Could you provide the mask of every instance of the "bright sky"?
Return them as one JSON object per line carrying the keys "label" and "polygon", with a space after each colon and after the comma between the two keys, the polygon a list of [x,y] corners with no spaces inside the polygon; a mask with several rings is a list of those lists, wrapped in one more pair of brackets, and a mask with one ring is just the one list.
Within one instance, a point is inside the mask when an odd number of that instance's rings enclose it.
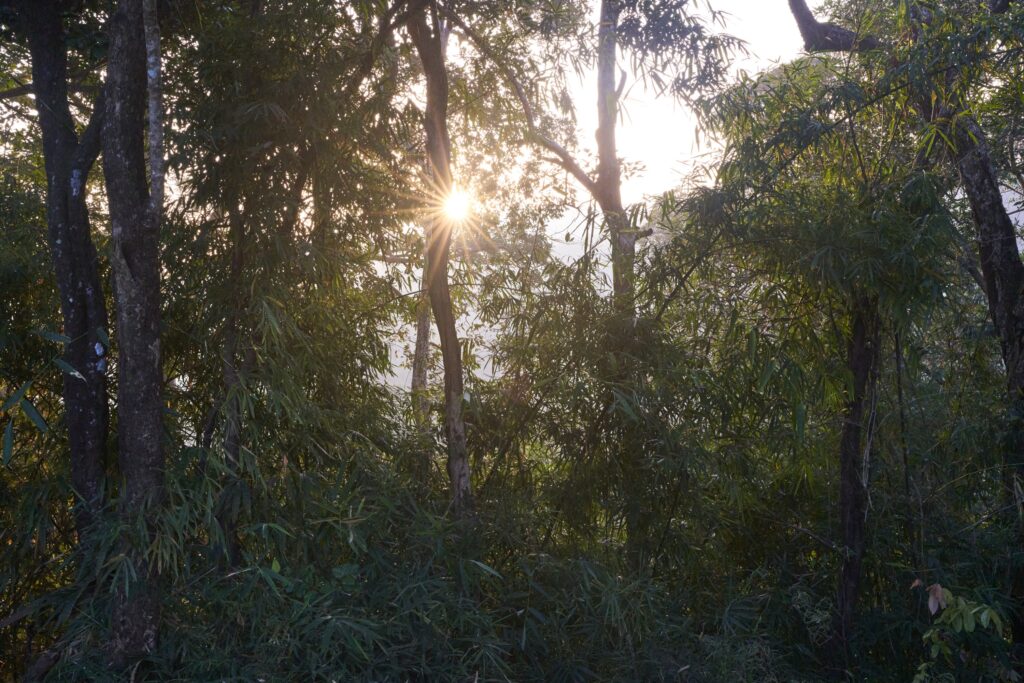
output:
{"label": "bright sky", "polygon": [[[645,168],[623,182],[623,199],[628,204],[639,202],[647,195],[653,195],[676,187],[695,157],[708,150],[695,146],[694,124],[690,112],[667,97],[659,98],[643,90],[640,82],[627,83],[627,93],[624,99],[624,113],[617,131],[619,154],[627,162],[642,162]],[[751,55],[735,67],[753,73],[764,70],[781,61],[788,61],[797,56],[802,48],[802,41],[788,7],[787,0],[710,0],[714,9],[727,13],[723,31],[745,41]],[[574,91],[579,121],[580,145],[590,149],[593,145],[593,132],[596,128],[596,74],[584,80]],[[812,7],[820,3],[811,2]]]}

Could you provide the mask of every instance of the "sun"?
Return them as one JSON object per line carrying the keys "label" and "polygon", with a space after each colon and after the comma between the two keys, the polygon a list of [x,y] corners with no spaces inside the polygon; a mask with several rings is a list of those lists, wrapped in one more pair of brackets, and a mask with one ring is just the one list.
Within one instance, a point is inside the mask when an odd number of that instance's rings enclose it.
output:
{"label": "sun", "polygon": [[443,213],[448,220],[456,224],[464,222],[469,216],[471,212],[471,197],[469,193],[461,189],[457,186],[453,186],[443,204]]}

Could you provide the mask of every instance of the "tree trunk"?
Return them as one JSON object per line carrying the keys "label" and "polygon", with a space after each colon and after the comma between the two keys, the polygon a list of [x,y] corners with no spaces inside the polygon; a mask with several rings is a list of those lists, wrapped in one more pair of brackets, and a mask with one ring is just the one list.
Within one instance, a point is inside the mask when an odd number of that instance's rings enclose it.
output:
{"label": "tree trunk", "polygon": [[[412,370],[411,389],[414,417],[417,426],[421,431],[426,429],[429,421],[429,400],[426,394],[428,387],[427,373],[428,369],[430,337],[430,325],[431,321],[429,296],[425,291],[420,297],[417,305],[416,332]],[[425,276],[423,284],[425,290],[427,284]]]}
{"label": "tree trunk", "polygon": [[71,480],[79,501],[76,511],[76,525],[81,539],[102,503],[108,418],[106,378],[106,345],[107,315],[99,273],[97,255],[91,237],[86,198],[87,177],[99,152],[104,109],[103,98],[98,98],[89,124],[79,140],[68,104],[67,56],[60,4],[54,0],[21,3],[18,7],[21,24],[27,34],[32,61],[33,89],[42,137],[47,183],[47,216],[49,245],[60,297],[64,336],[69,337],[63,359],[82,376],[63,375],[63,395],[71,458]]}
{"label": "tree trunk", "polygon": [[[160,599],[156,571],[146,565],[140,544],[147,543],[154,518],[165,497],[161,393],[163,380],[160,359],[160,271],[158,242],[161,202],[162,165],[159,135],[159,107],[150,106],[150,145],[153,194],[147,189],[144,132],[148,71],[151,94],[159,75],[159,65],[147,64],[147,52],[153,53],[155,0],[121,0],[110,22],[106,121],[104,127],[104,169],[112,227],[112,256],[117,304],[119,461],[123,484],[119,504],[126,521],[142,516],[148,531],[143,538],[125,539],[125,551],[134,565],[137,580],[118,592],[113,618],[112,654],[115,666],[120,666],[155,649],[159,627]],[[147,6],[144,32],[144,1]]]}
{"label": "tree trunk", "polygon": [[[451,490],[452,506],[457,517],[472,516],[473,506],[465,428],[462,412],[463,390],[463,373],[460,343],[457,334],[448,281],[448,268],[452,225],[441,216],[439,211],[433,211],[426,233],[426,251],[425,276],[432,310],[439,334],[444,369],[445,421],[448,454],[447,467]],[[427,9],[423,8],[412,14],[406,24],[423,66],[427,84],[427,98],[424,122],[432,188],[436,195],[432,200],[439,204],[452,188],[450,165],[450,144],[447,125],[448,86],[442,35],[435,12],[431,16],[433,27],[429,26]]]}
{"label": "tree trunk", "polygon": [[968,116],[960,116],[960,122],[955,132],[957,166],[978,232],[978,245],[981,269],[991,316],[998,332],[1008,380],[1008,388],[1011,404],[1019,403],[1024,382],[1024,265],[1021,261],[1014,226],[1005,208],[994,164],[991,159],[983,133],[975,121]]}
{"label": "tree trunk", "polygon": [[634,271],[636,232],[630,229],[629,221],[621,197],[621,165],[617,155],[616,132],[619,94],[616,87],[617,30],[620,8],[617,0],[603,0],[601,4],[600,22],[598,34],[598,128],[596,134],[598,149],[598,173],[594,191],[594,198],[602,209],[609,232],[612,250],[613,291],[617,306],[630,319],[634,314]]}
{"label": "tree trunk", "polygon": [[[615,383],[620,385],[628,396],[639,380],[633,361],[639,350],[635,343],[636,310],[635,297],[635,261],[637,234],[631,225],[621,197],[621,165],[617,152],[616,133],[619,93],[616,81],[618,21],[621,9],[618,0],[602,0],[597,45],[598,94],[597,98],[598,122],[596,137],[598,148],[598,170],[592,193],[603,213],[611,244],[613,280],[613,300],[616,317],[616,326],[612,352],[616,355]],[[619,430],[619,454],[625,502],[626,552],[628,562],[636,571],[643,571],[650,559],[649,544],[651,512],[646,492],[643,446],[643,436],[635,423],[621,415],[616,422]]]}
{"label": "tree trunk", "polygon": [[430,473],[430,450],[428,446],[430,439],[430,399],[427,395],[427,369],[430,359],[430,298],[428,294],[427,271],[427,256],[424,250],[423,267],[422,291],[416,306],[416,345],[413,351],[413,383],[411,389],[413,400],[413,420],[416,425],[417,435],[423,445],[423,452],[415,456],[417,461],[414,465],[417,475],[421,482],[425,482]]}
{"label": "tree trunk", "polygon": [[855,627],[856,606],[860,586],[863,554],[865,545],[866,507],[865,432],[871,437],[873,380],[879,357],[880,327],[877,301],[863,295],[855,297],[851,312],[851,325],[848,342],[847,366],[852,378],[851,393],[844,409],[839,451],[840,469],[840,494],[839,507],[843,553],[838,594],[838,612],[835,631],[837,653],[848,657],[850,643]]}
{"label": "tree trunk", "polygon": [[[978,233],[977,241],[984,286],[991,316],[998,334],[1007,377],[1008,424],[1004,452],[1004,477],[1006,492],[1017,528],[1018,548],[1024,546],[1024,527],[1017,514],[1017,495],[1024,473],[1024,291],[1024,270],[1016,238],[1016,230],[1005,208],[997,174],[983,132],[974,120],[967,116],[961,116],[955,132],[956,160],[964,190],[968,198]],[[1010,618],[1013,642],[1019,649],[1024,643],[1024,566],[1014,565],[1011,581],[1011,594],[1018,606]]]}
{"label": "tree trunk", "polygon": [[[598,128],[596,132],[599,161],[596,181],[586,172],[565,148],[545,136],[538,130],[529,98],[513,72],[478,34],[451,12],[444,10],[446,16],[457,25],[482,52],[498,65],[520,102],[532,139],[554,155],[556,161],[584,186],[602,210],[612,247],[613,297],[619,325],[612,350],[618,363],[611,380],[627,388],[635,386],[637,375],[628,367],[637,349],[634,340],[636,319],[634,273],[637,232],[631,225],[621,197],[621,165],[617,156],[616,125],[618,114],[619,87],[615,81],[619,18],[622,4],[617,0],[601,0],[598,34]],[[626,502],[627,554],[634,567],[640,568],[645,562],[650,515],[643,477],[642,437],[630,425],[620,422],[623,450],[620,456]]]}
{"label": "tree trunk", "polygon": [[[242,423],[240,390],[242,370],[238,361],[241,318],[245,307],[244,302],[240,301],[233,306],[228,318],[222,359],[223,365],[223,380],[225,385],[223,446],[226,466],[228,470],[226,489],[230,491],[238,482]],[[244,247],[245,233],[244,220],[236,201],[229,208],[230,234],[232,257],[229,276],[230,287],[235,291],[242,292],[242,274],[244,263]],[[223,496],[217,518],[224,541],[223,549],[229,567],[237,566],[240,560],[240,544],[237,532],[237,517],[232,506],[226,500],[227,496]]]}

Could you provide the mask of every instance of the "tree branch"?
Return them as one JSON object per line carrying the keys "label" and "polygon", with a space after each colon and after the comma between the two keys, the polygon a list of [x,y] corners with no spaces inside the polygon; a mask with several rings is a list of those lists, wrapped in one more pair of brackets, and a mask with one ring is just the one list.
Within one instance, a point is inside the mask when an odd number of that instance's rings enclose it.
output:
{"label": "tree branch", "polygon": [[12,612],[2,619],[0,619],[0,629],[7,628],[17,623],[26,617],[32,614],[34,607],[33,605],[26,605]]}
{"label": "tree branch", "polygon": [[805,0],[789,0],[789,5],[803,39],[806,50],[810,52],[858,52],[878,49],[883,46],[880,40],[872,36],[861,36],[851,30],[829,23],[820,22],[814,17]]}
{"label": "tree branch", "polygon": [[93,108],[93,112],[87,125],[81,136],[72,160],[72,169],[80,172],[83,178],[87,176],[101,149],[102,132],[105,108],[105,94],[102,87]]}
{"label": "tree branch", "polygon": [[[0,91],[0,101],[19,98],[31,94],[35,94],[34,85],[31,83],[24,83],[6,90]],[[79,83],[70,83],[67,90],[72,93],[93,93],[100,89],[95,85]]]}
{"label": "tree branch", "polygon": [[0,92],[0,100],[14,99],[20,97],[33,93],[34,91],[33,85],[30,83],[28,84],[22,84],[16,87],[5,90]]}
{"label": "tree branch", "polygon": [[[370,74],[376,61],[379,52],[387,43],[389,37],[398,26],[404,25],[413,14],[424,7],[426,0],[413,0],[410,5],[404,0],[397,0],[380,18],[380,27],[377,34],[372,39],[369,49],[353,74],[349,79],[345,88],[345,96],[349,97],[354,94]],[[408,5],[404,12],[399,13],[403,6]]]}
{"label": "tree branch", "polygon": [[497,66],[514,91],[520,103],[527,122],[528,132],[539,144],[557,157],[556,162],[577,179],[593,195],[597,190],[597,184],[582,168],[571,154],[563,147],[540,132],[537,127],[532,107],[524,89],[513,71],[504,61],[499,58],[486,42],[459,17],[443,6],[439,6],[441,11],[476,47],[479,51]]}

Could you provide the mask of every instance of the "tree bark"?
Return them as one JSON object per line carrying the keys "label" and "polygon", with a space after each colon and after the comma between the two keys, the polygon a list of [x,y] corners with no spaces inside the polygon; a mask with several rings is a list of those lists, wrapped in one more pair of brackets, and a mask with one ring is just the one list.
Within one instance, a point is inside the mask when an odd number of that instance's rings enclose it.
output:
{"label": "tree bark", "polygon": [[612,248],[613,292],[618,308],[632,318],[634,309],[634,272],[636,232],[630,229],[629,221],[621,197],[621,165],[617,154],[616,133],[619,94],[616,87],[617,32],[620,9],[618,0],[602,0],[598,38],[598,95],[597,99],[598,123],[596,134],[598,149],[598,170],[593,195],[601,208],[608,228]]}
{"label": "tree bark", "polygon": [[[1017,493],[1024,478],[1024,290],[1024,265],[1021,260],[1014,226],[1005,208],[997,174],[983,132],[975,121],[967,116],[960,116],[955,129],[956,161],[978,233],[977,239],[981,272],[991,317],[998,333],[1007,379],[1008,424],[1004,446],[1004,479],[1007,499],[1012,503],[1013,518],[1017,528],[1017,545],[1024,548],[1024,525],[1017,514],[1018,504]],[[1024,647],[1024,566],[1013,566],[1010,590],[1017,606],[1010,619],[1013,643],[1019,649]]]}
{"label": "tree bark", "polygon": [[416,323],[416,334],[412,367],[411,389],[414,418],[418,429],[422,431],[427,428],[429,420],[429,400],[426,394],[428,386],[428,370],[431,316],[430,312],[429,285],[427,274],[427,256],[424,252],[422,282],[421,287],[423,291],[418,297]]}
{"label": "tree bark", "polygon": [[417,427],[423,431],[429,420],[429,400],[426,394],[428,388],[427,373],[428,368],[431,318],[429,296],[425,293],[419,299],[417,306],[416,334],[412,370],[411,388],[414,416]]}
{"label": "tree bark", "polygon": [[[597,97],[598,125],[596,133],[598,152],[598,167],[592,195],[602,210],[611,243],[613,280],[613,300],[617,325],[613,351],[616,357],[615,374],[611,380],[628,390],[636,386],[639,380],[634,360],[640,350],[635,343],[636,310],[635,297],[635,268],[637,232],[631,225],[621,197],[621,164],[617,154],[616,127],[618,115],[619,87],[616,82],[618,27],[621,6],[619,0],[601,0],[597,53],[598,89]],[[638,571],[644,571],[650,559],[649,543],[651,520],[650,502],[647,495],[642,432],[634,422],[620,415],[616,422],[619,432],[619,455],[625,501],[626,553],[629,565]]]}
{"label": "tree bark", "polygon": [[427,259],[424,253],[422,284],[422,292],[418,297],[416,313],[416,334],[412,366],[411,395],[413,418],[419,445],[413,455],[415,460],[412,464],[413,474],[419,484],[425,486],[429,478],[431,461],[430,434],[430,401],[428,395],[428,370],[430,350],[430,332],[431,318],[427,276]]}
{"label": "tree bark", "polygon": [[[452,225],[441,216],[439,211],[434,211],[426,230],[426,278],[432,312],[439,332],[444,371],[445,407],[445,426],[448,452],[447,465],[453,510],[458,518],[471,517],[474,507],[471,487],[465,427],[462,413],[463,391],[463,373],[460,342],[457,335],[447,273],[449,260]],[[427,98],[424,122],[431,183],[436,202],[451,192],[450,145],[447,122],[448,86],[442,35],[435,11],[430,14],[432,27],[428,23],[428,13],[425,7],[412,13],[407,21],[407,27],[422,64],[427,84]]]}
{"label": "tree bark", "polygon": [[809,51],[865,51],[881,47],[881,43],[874,36],[862,36],[850,30],[830,23],[818,22],[807,5],[806,0],[789,0],[789,5],[805,44],[805,49]]}
{"label": "tree bark", "polygon": [[156,648],[160,614],[158,575],[143,559],[144,549],[137,546],[148,541],[154,518],[165,499],[164,460],[162,445],[162,373],[160,355],[160,271],[158,242],[162,195],[162,150],[159,146],[159,92],[155,105],[150,104],[151,188],[147,189],[144,135],[147,106],[147,79],[152,100],[154,88],[158,88],[159,69],[147,64],[147,52],[159,54],[159,45],[148,45],[158,28],[149,24],[155,12],[155,0],[121,0],[110,22],[106,120],[104,127],[104,169],[112,227],[112,259],[115,281],[117,328],[119,345],[118,372],[119,461],[123,484],[119,505],[125,520],[141,515],[148,530],[145,539],[124,539],[125,551],[135,568],[137,580],[117,593],[112,626],[112,661],[118,668]]}
{"label": "tree bark", "polygon": [[86,197],[87,177],[99,153],[104,107],[102,96],[97,99],[92,117],[79,139],[68,103],[67,50],[59,3],[54,0],[35,2],[23,1],[16,5],[22,30],[27,34],[32,62],[33,83],[47,178],[47,210],[48,240],[59,293],[66,345],[63,359],[82,376],[63,375],[63,396],[71,459],[71,481],[79,500],[76,510],[76,526],[81,540],[102,503],[108,418],[106,375],[106,349],[107,313],[99,273],[97,254],[91,236]]}
{"label": "tree bark", "polygon": [[874,299],[863,295],[855,297],[852,304],[847,356],[847,367],[852,379],[851,392],[844,409],[839,451],[840,469],[840,488],[839,511],[843,551],[838,594],[838,611],[835,630],[836,654],[849,655],[851,639],[854,633],[857,602],[860,586],[866,532],[866,483],[864,434],[871,429],[873,380],[879,359],[880,325],[877,303]]}

